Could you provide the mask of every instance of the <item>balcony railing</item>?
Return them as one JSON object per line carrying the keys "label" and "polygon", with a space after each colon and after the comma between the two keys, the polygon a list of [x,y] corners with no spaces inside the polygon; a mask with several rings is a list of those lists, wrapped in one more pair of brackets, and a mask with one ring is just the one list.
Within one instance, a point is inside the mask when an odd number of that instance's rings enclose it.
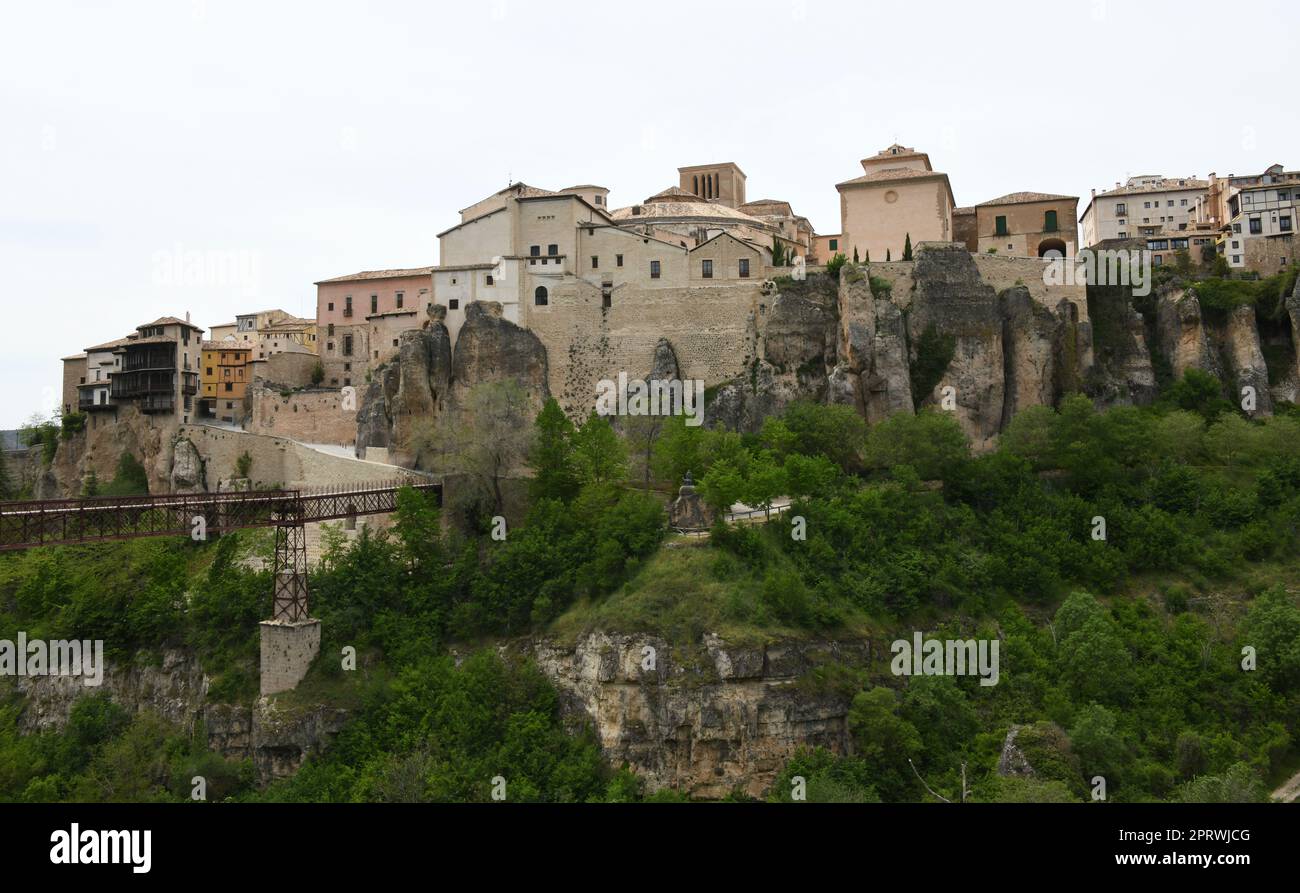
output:
{"label": "balcony railing", "polygon": [[127,400],[155,394],[173,395],[175,387],[175,373],[166,371],[118,373],[112,376],[111,397],[116,400]]}
{"label": "balcony railing", "polygon": [[175,411],[175,398],[169,395],[150,395],[139,400],[138,407],[141,412],[150,414],[159,413],[170,413]]}
{"label": "balcony railing", "polygon": [[345,318],[349,318],[353,317],[353,309],[350,307],[346,307],[343,311],[343,315]]}
{"label": "balcony railing", "polygon": [[191,372],[183,373],[182,386],[182,393],[186,395],[197,395],[199,388],[199,374]]}

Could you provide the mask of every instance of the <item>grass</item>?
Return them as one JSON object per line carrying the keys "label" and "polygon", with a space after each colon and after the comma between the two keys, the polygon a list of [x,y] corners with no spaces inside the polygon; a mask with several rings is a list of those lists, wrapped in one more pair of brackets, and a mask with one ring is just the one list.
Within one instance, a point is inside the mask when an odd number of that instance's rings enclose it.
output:
{"label": "grass", "polygon": [[[548,634],[559,642],[572,645],[594,631],[653,634],[677,645],[688,646],[698,643],[705,633],[716,633],[733,646],[755,646],[792,638],[826,638],[827,633],[792,627],[768,619],[760,600],[762,574],[742,566],[735,557],[700,540],[676,536],[647,561],[635,577],[614,593],[597,599],[585,599],[575,604],[552,623]],[[865,618],[854,616],[842,627],[830,631],[830,637],[845,638],[870,635]]]}

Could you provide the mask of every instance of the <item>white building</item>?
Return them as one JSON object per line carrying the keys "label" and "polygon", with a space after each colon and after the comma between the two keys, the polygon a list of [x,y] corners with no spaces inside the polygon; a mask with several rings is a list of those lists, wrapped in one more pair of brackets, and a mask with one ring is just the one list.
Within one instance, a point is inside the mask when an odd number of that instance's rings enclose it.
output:
{"label": "white building", "polygon": [[1145,175],[1131,178],[1124,184],[1103,192],[1093,191],[1089,203],[1080,219],[1082,244],[1088,248],[1104,241],[1149,238],[1163,233],[1184,232],[1188,230],[1199,199],[1204,200],[1208,185],[1207,181],[1194,178],[1167,178],[1157,175]]}

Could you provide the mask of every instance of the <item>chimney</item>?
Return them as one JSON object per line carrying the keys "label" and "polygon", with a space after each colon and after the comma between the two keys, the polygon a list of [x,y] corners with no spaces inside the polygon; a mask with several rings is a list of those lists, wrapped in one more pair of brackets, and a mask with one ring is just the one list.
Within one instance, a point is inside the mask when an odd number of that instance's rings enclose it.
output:
{"label": "chimney", "polygon": [[187,311],[185,317],[185,321],[188,325],[191,321],[191,315],[189,311]]}

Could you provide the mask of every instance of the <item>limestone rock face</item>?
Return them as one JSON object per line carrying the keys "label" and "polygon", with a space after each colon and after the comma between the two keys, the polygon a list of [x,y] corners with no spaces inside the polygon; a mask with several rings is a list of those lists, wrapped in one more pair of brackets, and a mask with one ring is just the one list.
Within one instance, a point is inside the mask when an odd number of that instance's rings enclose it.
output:
{"label": "limestone rock face", "polygon": [[899,412],[914,413],[914,401],[910,379],[906,325],[901,309],[890,301],[874,300],[876,326],[873,341],[873,362],[869,373],[865,371],[860,379],[866,419],[873,424]]}
{"label": "limestone rock face", "polygon": [[1004,291],[999,299],[1003,318],[1003,339],[1005,355],[1005,392],[1002,425],[1008,424],[1014,414],[1034,405],[1054,405],[1059,395],[1058,376],[1058,358],[1062,350],[1065,325],[1052,311],[1034,301],[1025,287],[1019,286]]}
{"label": "limestone rock face", "polygon": [[667,338],[660,338],[656,345],[651,370],[644,379],[648,381],[665,381],[680,380],[681,376],[679,362],[672,344]]}
{"label": "limestone rock face", "polygon": [[201,722],[207,733],[207,746],[228,759],[252,759],[261,784],[293,774],[308,756],[326,750],[349,716],[346,710],[320,705],[286,712],[274,698],[262,698],[251,704],[208,704],[209,680],[195,656],[184,649],[165,650],[160,666],[125,666],[109,662],[105,669],[101,687],[86,687],[82,679],[69,676],[16,676],[15,690],[26,699],[17,721],[20,732],[27,734],[65,729],[75,701],[89,693],[104,693],[131,714],[149,710],[192,734]]}
{"label": "limestone rock face", "polygon": [[357,417],[358,429],[357,454],[364,457],[365,447],[381,447],[396,451],[395,458],[399,458],[415,427],[425,421],[432,421],[444,408],[449,395],[452,364],[450,334],[439,319],[422,329],[403,333],[400,340],[398,358],[376,370],[359,403]]}
{"label": "limestone rock face", "polygon": [[1131,306],[1128,290],[1113,287],[1090,287],[1088,299],[1092,329],[1088,340],[1092,341],[1095,363],[1085,371],[1088,392],[1102,405],[1148,405],[1156,398],[1157,384],[1146,337],[1146,319]]}
{"label": "limestone rock face", "polygon": [[1273,403],[1269,385],[1268,372],[1261,345],[1254,307],[1244,304],[1234,309],[1228,318],[1223,337],[1223,355],[1227,373],[1235,390],[1229,397],[1239,404],[1242,399],[1242,390],[1247,387],[1253,388],[1255,395],[1255,416],[1271,416],[1273,412]]}
{"label": "limestone rock face", "polygon": [[170,480],[170,492],[176,494],[199,493],[205,490],[205,478],[203,460],[198,450],[189,438],[183,436],[174,443]]}
{"label": "limestone rock face", "polygon": [[820,306],[805,298],[795,294],[779,294],[772,305],[764,345],[764,358],[773,365],[787,372],[814,366],[820,370],[824,366],[828,351],[828,333],[833,325],[833,317]]}
{"label": "limestone rock face", "polygon": [[464,323],[459,333],[452,361],[451,388],[452,401],[459,406],[466,406],[466,397],[474,386],[488,382],[513,381],[532,397],[538,411],[549,396],[548,381],[548,361],[545,347],[535,334],[503,318],[501,305],[496,302],[474,301],[467,306]]}
{"label": "limestone rock face", "polygon": [[1163,295],[1158,299],[1156,324],[1158,341],[1162,352],[1169,361],[1175,379],[1181,379],[1187,369],[1194,368],[1207,372],[1222,380],[1223,374],[1206,332],[1199,298],[1180,289]]}
{"label": "limestone rock face", "polygon": [[766,645],[736,647],[710,633],[694,649],[678,649],[656,636],[593,633],[571,647],[544,640],[532,643],[529,652],[558,689],[565,718],[575,726],[592,724],[605,757],[615,765],[627,762],[652,791],[667,787],[701,798],[722,798],[737,788],[754,797],[762,797],[790,757],[801,747],[823,747],[840,754],[853,752],[847,719],[851,696],[843,691],[815,691],[795,683],[826,659],[860,667],[867,662],[869,647],[866,641],[777,642]]}
{"label": "limestone rock face", "polygon": [[1023,752],[1015,743],[1022,726],[1014,725],[1009,730],[1003,745],[997,769],[999,775],[1005,777],[1035,777],[1035,771]]}
{"label": "limestone rock face", "polygon": [[977,451],[989,449],[1001,427],[1005,394],[1003,328],[998,299],[991,286],[984,283],[969,251],[962,245],[930,246],[917,253],[914,277],[915,291],[909,312],[908,327],[913,363],[918,362],[917,347],[928,328],[955,341],[952,359],[933,393],[919,396],[922,405],[938,405],[945,388],[952,387],[956,406],[955,414]]}

